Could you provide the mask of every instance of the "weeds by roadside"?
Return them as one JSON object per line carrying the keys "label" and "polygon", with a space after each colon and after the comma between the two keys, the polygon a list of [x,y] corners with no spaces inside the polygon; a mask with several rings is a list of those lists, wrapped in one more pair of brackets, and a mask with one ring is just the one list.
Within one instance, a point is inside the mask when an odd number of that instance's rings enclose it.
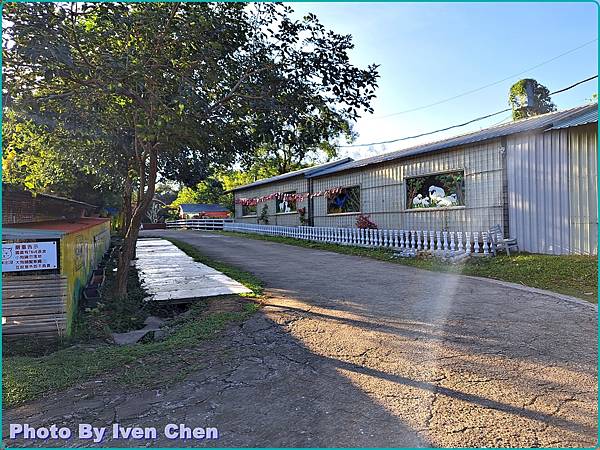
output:
{"label": "weeds by roadside", "polygon": [[[61,390],[78,383],[86,381],[97,375],[110,372],[114,378],[120,381],[132,383],[139,386],[151,381],[159,380],[163,365],[170,352],[195,346],[205,339],[209,339],[231,323],[245,320],[258,309],[258,304],[250,303],[240,311],[203,314],[206,304],[196,304],[186,319],[173,326],[174,330],[164,341],[138,344],[120,347],[109,345],[98,348],[88,348],[80,345],[60,350],[41,357],[19,356],[7,358],[3,365],[3,407],[12,407],[49,392]],[[157,364],[153,365],[143,359],[152,356]]]}
{"label": "weeds by roadside", "polygon": [[[50,392],[62,390],[70,386],[87,381],[96,376],[109,377],[121,383],[142,385],[160,382],[166,377],[183,376],[195,367],[188,364],[179,367],[175,374],[164,370],[166,364],[176,362],[179,353],[189,349],[212,337],[231,323],[242,322],[259,309],[259,305],[252,298],[242,299],[235,295],[218,297],[193,303],[184,311],[182,305],[178,311],[162,311],[172,317],[168,324],[168,334],[164,340],[119,347],[109,344],[108,337],[111,332],[118,332],[137,328],[148,315],[157,313],[156,306],[147,305],[143,301],[145,294],[141,287],[136,271],[132,270],[129,278],[130,286],[128,299],[118,299],[112,295],[112,282],[109,276],[104,287],[102,305],[82,311],[72,337],[56,342],[27,340],[10,344],[11,351],[3,356],[3,407],[12,407]],[[193,247],[185,245],[182,249],[196,260],[213,267],[252,289],[255,298],[262,294],[262,284],[259,279],[248,273],[206,257]]]}
{"label": "weeds by roadside", "polygon": [[253,294],[240,294],[243,296],[260,296],[263,292],[263,284],[256,276],[232,266],[211,259],[204,255],[194,246],[179,240],[172,238],[165,238],[191,257],[196,261],[211,267],[240,282],[253,291]]}

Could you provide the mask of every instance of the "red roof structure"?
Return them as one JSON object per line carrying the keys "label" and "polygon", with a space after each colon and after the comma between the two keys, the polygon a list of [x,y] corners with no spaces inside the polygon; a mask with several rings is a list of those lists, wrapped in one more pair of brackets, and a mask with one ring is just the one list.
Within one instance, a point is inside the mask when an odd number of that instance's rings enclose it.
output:
{"label": "red roof structure", "polygon": [[110,220],[109,218],[78,218],[80,219],[66,220],[53,220],[38,222],[32,222],[16,224],[11,224],[9,228],[27,229],[45,231],[58,231],[68,233],[72,233],[86,229]]}

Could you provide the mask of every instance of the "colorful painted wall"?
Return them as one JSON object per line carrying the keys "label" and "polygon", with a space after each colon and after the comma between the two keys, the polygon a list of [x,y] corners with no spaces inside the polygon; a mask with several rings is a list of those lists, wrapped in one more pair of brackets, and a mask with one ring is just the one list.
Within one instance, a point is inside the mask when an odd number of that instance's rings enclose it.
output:
{"label": "colorful painted wall", "polygon": [[67,322],[67,335],[71,334],[73,321],[77,311],[78,301],[84,288],[88,282],[94,269],[110,246],[110,219],[93,219],[99,223],[91,226],[66,233],[61,239],[60,250],[61,274],[67,277],[67,302],[66,306]]}

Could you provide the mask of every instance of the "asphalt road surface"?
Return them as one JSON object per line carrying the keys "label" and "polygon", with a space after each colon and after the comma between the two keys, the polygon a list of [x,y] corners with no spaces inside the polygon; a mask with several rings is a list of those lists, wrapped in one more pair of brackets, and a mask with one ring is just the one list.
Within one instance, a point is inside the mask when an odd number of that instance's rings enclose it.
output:
{"label": "asphalt road surface", "polygon": [[[203,367],[182,379],[153,390],[125,388],[95,381],[4,412],[4,431],[9,422],[26,421],[35,425],[58,423],[134,424],[161,428],[168,423],[218,427],[220,440],[199,442],[161,439],[150,441],[105,441],[104,446],[291,446],[295,447],[344,446],[379,447],[435,446],[590,447],[597,443],[597,308],[589,305],[470,277],[430,272],[381,261],[213,233],[168,230],[145,232],[141,235],[170,236],[194,245],[207,255],[253,273],[266,282],[266,306],[240,326],[229,327],[219,338],[203,343],[195,358],[202,359]],[[20,441],[8,442],[14,446],[95,445],[89,441],[49,442]]]}

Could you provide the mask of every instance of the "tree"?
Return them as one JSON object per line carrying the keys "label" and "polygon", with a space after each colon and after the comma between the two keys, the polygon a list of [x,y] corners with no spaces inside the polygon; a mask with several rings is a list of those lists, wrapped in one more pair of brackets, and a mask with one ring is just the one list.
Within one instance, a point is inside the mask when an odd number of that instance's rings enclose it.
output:
{"label": "tree", "polygon": [[530,117],[554,111],[556,111],[556,105],[552,102],[548,88],[540,84],[535,79],[522,79],[516,83],[510,88],[509,95],[509,104],[513,109],[512,115],[514,120]]}
{"label": "tree", "polygon": [[[257,122],[257,130],[262,146],[246,167],[247,168],[258,161],[260,165],[267,165],[274,169],[275,174],[282,174],[309,166],[328,161],[337,156],[337,148],[332,144],[338,137],[344,136],[348,142],[355,138],[351,128],[349,114],[326,103],[316,91],[317,87],[293,78],[276,96],[271,111],[260,113]],[[348,43],[343,42],[340,51],[345,51]]]}
{"label": "tree", "polygon": [[178,207],[182,204],[191,204],[197,203],[220,204],[231,209],[230,200],[231,196],[229,194],[225,194],[225,190],[221,181],[216,178],[211,178],[202,181],[197,184],[195,188],[184,187],[180,190],[176,199],[171,203],[170,207]]}
{"label": "tree", "polygon": [[[4,183],[17,184],[37,193],[49,193],[82,201],[101,206],[116,206],[120,204],[119,191],[114,189],[114,177],[103,177],[74,157],[79,152],[92,153],[105,142],[81,140],[62,129],[50,130],[18,115],[13,110],[5,110],[3,116],[2,139],[3,154],[2,161],[2,179]],[[73,149],[79,147],[77,152]]]}
{"label": "tree", "polygon": [[[261,118],[279,107],[276,97],[288,84],[304,86],[312,95],[312,104],[321,103],[344,119],[354,120],[361,110],[369,111],[377,79],[376,65],[362,70],[351,65],[347,54],[350,38],[326,30],[312,14],[300,21],[290,19],[291,8],[277,4],[209,3],[13,3],[5,5],[4,16],[9,26],[3,39],[5,104],[39,121],[55,122],[77,128],[78,116],[98,118],[107,140],[106,152],[98,153],[97,171],[108,167],[123,176],[122,191],[126,222],[117,275],[117,294],[125,294],[127,277],[142,219],[153,200],[159,172],[165,179],[193,185],[215,171],[229,167],[242,155],[252,154],[265,138],[264,130],[257,131]],[[87,133],[94,133],[88,121],[81,124]]]}

